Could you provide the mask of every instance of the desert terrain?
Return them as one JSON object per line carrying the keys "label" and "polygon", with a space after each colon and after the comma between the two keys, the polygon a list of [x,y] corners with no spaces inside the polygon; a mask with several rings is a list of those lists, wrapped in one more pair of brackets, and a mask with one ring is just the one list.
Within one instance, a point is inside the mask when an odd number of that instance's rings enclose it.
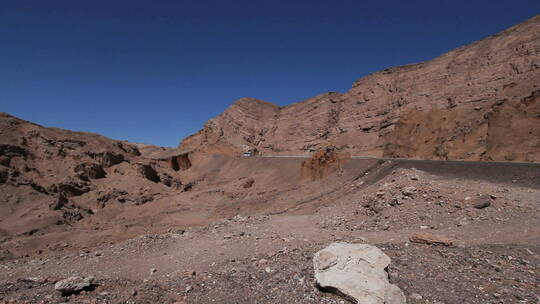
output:
{"label": "desert terrain", "polygon": [[[100,135],[41,126],[2,112],[0,119],[0,303],[346,303],[351,299],[333,290],[324,290],[315,283],[314,255],[333,242],[374,245],[391,259],[387,269],[388,281],[401,289],[407,303],[538,303],[540,299],[540,101],[540,15],[493,36],[449,52],[430,61],[382,70],[357,80],[347,93],[327,93],[284,107],[251,98],[238,99],[225,112],[207,122],[201,131],[181,141],[178,147],[168,148],[110,139]],[[82,282],[79,288],[58,287],[69,277]]]}

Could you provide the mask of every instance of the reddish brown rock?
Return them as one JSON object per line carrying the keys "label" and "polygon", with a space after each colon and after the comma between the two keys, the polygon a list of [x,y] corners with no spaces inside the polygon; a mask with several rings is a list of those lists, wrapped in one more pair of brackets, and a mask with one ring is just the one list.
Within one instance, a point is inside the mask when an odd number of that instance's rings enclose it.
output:
{"label": "reddish brown rock", "polygon": [[201,131],[185,139],[180,146],[182,150],[208,150],[212,146],[239,152],[255,148],[264,155],[281,154],[295,155],[319,150],[330,145],[349,150],[353,155],[432,159],[540,161],[540,151],[537,140],[540,135],[540,111],[538,97],[540,78],[540,63],[538,53],[540,46],[540,15],[488,38],[453,50],[430,61],[386,69],[361,78],[345,93],[327,93],[284,107],[251,98],[244,98],[237,101],[222,114],[210,120]]}
{"label": "reddish brown rock", "polygon": [[77,165],[74,170],[76,172],[84,179],[86,180],[91,179],[98,179],[106,177],[106,173],[101,165],[93,163],[83,163],[78,165]]}
{"label": "reddish brown rock", "polygon": [[154,168],[154,167],[149,164],[137,164],[137,169],[140,175],[145,178],[156,183],[160,182],[161,180],[158,174]]}
{"label": "reddish brown rock", "polygon": [[344,162],[351,156],[346,153],[343,153],[335,150],[332,146],[321,151],[314,153],[311,159],[302,162],[301,169],[301,177],[302,179],[311,181],[323,178],[335,172],[340,169]]}
{"label": "reddish brown rock", "polygon": [[413,234],[410,238],[410,241],[414,243],[419,243],[423,244],[434,245],[451,246],[453,245],[453,241],[446,237],[441,235],[436,235],[429,233],[415,233],[417,234]]}
{"label": "reddish brown rock", "polygon": [[247,179],[244,183],[242,184],[243,188],[251,188],[255,182],[256,181],[252,178]]}
{"label": "reddish brown rock", "polygon": [[[21,235],[26,236],[28,231],[40,231],[34,237],[64,229],[65,225],[96,216],[92,210],[97,207],[108,207],[100,198],[110,192],[129,193],[129,200],[135,202],[144,196],[150,196],[170,188],[163,184],[157,184],[146,179],[146,176],[156,179],[149,173],[144,176],[138,175],[135,167],[129,163],[140,163],[149,167],[152,160],[141,156],[137,146],[130,143],[117,141],[96,134],[43,127],[39,125],[19,119],[8,114],[0,113],[0,201],[4,202],[4,212],[0,213],[0,239],[7,239]],[[179,178],[172,169],[157,166],[153,169],[156,176],[170,176],[171,184]],[[118,197],[118,201],[127,200],[123,197]],[[130,204],[134,209],[136,204]],[[107,218],[107,212],[102,215]]]}
{"label": "reddish brown rock", "polygon": [[176,155],[170,158],[171,166],[175,171],[182,170],[186,170],[190,168],[192,164],[187,153]]}

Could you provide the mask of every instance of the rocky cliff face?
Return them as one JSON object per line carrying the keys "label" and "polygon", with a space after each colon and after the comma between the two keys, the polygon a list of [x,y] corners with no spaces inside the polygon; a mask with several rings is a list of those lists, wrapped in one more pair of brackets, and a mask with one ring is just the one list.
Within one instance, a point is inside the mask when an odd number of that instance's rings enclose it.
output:
{"label": "rocky cliff face", "polygon": [[136,145],[127,142],[117,141],[95,134],[48,128],[22,120],[4,113],[0,113],[0,200],[3,210],[0,214],[0,242],[18,236],[62,230],[64,226],[70,226],[84,218],[90,218],[101,209],[108,205],[117,206],[130,206],[142,204],[150,200],[159,193],[163,193],[180,185],[180,181],[175,174],[179,169],[172,168],[170,158],[153,159],[142,156]]}
{"label": "rocky cliff face", "polygon": [[300,154],[317,150],[332,145],[348,150],[354,155],[438,159],[540,161],[540,114],[538,92],[540,88],[540,15],[488,38],[454,50],[427,62],[391,68],[366,76],[355,82],[350,90],[344,94],[328,93],[281,108],[273,104],[253,99],[241,99],[220,115],[207,123],[202,130],[181,142],[180,150],[212,150],[218,147],[220,151],[237,152],[248,149],[255,149],[265,154]]}

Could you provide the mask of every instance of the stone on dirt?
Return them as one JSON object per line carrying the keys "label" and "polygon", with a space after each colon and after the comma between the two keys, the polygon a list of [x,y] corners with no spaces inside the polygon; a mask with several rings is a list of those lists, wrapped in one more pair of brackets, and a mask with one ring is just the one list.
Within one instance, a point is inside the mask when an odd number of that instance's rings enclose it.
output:
{"label": "stone on dirt", "polygon": [[246,180],[243,184],[243,188],[251,188],[255,182],[256,181],[252,178],[250,178]]}
{"label": "stone on dirt", "polygon": [[431,234],[432,233],[415,233],[417,234],[413,234],[410,238],[410,241],[414,243],[419,243],[423,244],[434,245],[451,246],[453,245],[453,241],[448,238],[444,236]]}
{"label": "stone on dirt", "polygon": [[395,285],[389,283],[388,274],[385,269],[390,263],[390,258],[377,247],[367,244],[351,244],[343,242],[336,242],[321,250],[315,254],[314,259],[315,277],[317,286],[324,291],[330,291],[342,296],[354,303],[369,304],[401,304],[406,303],[406,299],[400,288]]}
{"label": "stone on dirt", "polygon": [[63,295],[67,295],[75,293],[91,288],[94,284],[94,277],[91,276],[87,277],[74,276],[63,280],[59,281],[55,284],[55,290],[60,291]]}
{"label": "stone on dirt", "polygon": [[402,191],[403,195],[407,196],[411,196],[415,194],[417,190],[415,187],[411,186],[407,187],[405,187]]}
{"label": "stone on dirt", "polygon": [[474,208],[479,209],[483,209],[488,207],[491,205],[491,201],[488,199],[484,197],[480,197],[482,198],[477,199],[473,205]]}

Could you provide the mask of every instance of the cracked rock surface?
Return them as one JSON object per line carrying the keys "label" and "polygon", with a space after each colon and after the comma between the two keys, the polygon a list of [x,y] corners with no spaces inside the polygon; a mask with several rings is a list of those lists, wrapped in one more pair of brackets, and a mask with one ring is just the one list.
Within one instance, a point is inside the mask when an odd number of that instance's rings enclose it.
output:
{"label": "cracked rock surface", "polygon": [[399,287],[390,283],[388,279],[387,267],[390,263],[390,258],[375,246],[367,244],[351,244],[343,242],[336,242],[323,249],[316,253],[314,259],[315,277],[316,283],[319,288],[336,293],[343,296],[354,303],[371,304],[399,304],[406,303],[405,296]]}

